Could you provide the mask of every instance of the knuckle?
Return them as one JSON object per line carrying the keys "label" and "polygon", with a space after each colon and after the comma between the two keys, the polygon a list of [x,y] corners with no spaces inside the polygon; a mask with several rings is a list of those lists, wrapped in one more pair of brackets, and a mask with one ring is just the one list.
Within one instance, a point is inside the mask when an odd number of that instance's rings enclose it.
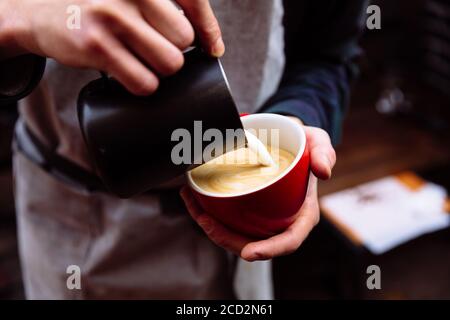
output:
{"label": "knuckle", "polygon": [[103,53],[104,51],[104,45],[103,43],[104,39],[101,32],[99,28],[98,28],[94,26],[90,27],[86,32],[85,31],[83,36],[82,45],[83,49],[90,52],[99,53]]}
{"label": "knuckle", "polygon": [[295,234],[293,230],[287,230],[287,235],[289,240],[285,247],[284,252],[284,254],[291,254],[297,250],[299,246],[299,241],[296,239],[298,238]]}
{"label": "knuckle", "polygon": [[129,83],[125,84],[129,91],[130,91],[134,94],[139,95],[147,95],[152,93],[157,90],[158,85],[158,81],[157,80],[151,81],[146,81],[142,79],[138,80],[129,80]]}
{"label": "knuckle", "polygon": [[243,258],[247,261],[262,260],[266,260],[271,258],[274,256],[271,254],[267,254],[263,252],[260,250],[255,250],[252,254],[252,259],[247,258]]}
{"label": "knuckle", "polygon": [[316,214],[313,220],[313,225],[314,227],[318,225],[320,221],[320,214],[318,214],[320,213]]}
{"label": "knuckle", "polygon": [[178,0],[177,2],[182,6],[184,7],[182,8],[189,9],[195,7],[197,5],[198,5],[199,0]]}
{"label": "knuckle", "polygon": [[123,14],[120,10],[117,5],[113,5],[115,4],[110,1],[102,0],[91,0],[84,11],[87,12],[88,21],[89,20],[95,21],[112,28],[116,26],[118,22],[122,20]]}
{"label": "knuckle", "polygon": [[193,43],[195,36],[194,31],[191,25],[188,22],[177,28],[178,39],[177,39],[175,44],[178,48],[183,49],[187,48],[188,47]]}
{"label": "knuckle", "polygon": [[226,247],[227,247],[227,242],[225,238],[226,237],[220,236],[218,236],[213,237],[213,236],[214,234],[209,235],[211,236],[214,238],[214,242],[217,243],[215,244],[223,248]]}
{"label": "knuckle", "polygon": [[320,128],[315,128],[316,132],[321,135],[324,136],[328,137],[328,134],[324,129]]}
{"label": "knuckle", "polygon": [[217,21],[214,17],[212,17],[206,21],[202,29],[203,29],[203,33],[206,34],[211,41],[215,41],[221,37],[221,31]]}
{"label": "knuckle", "polygon": [[316,127],[311,127],[311,132],[314,136],[316,138],[322,141],[328,140],[329,142],[330,140],[329,135],[324,129]]}
{"label": "knuckle", "polygon": [[336,163],[337,158],[336,151],[335,152],[334,148],[330,148],[329,155],[330,159],[334,165],[335,161]]}
{"label": "knuckle", "polygon": [[141,82],[137,89],[137,94],[141,95],[145,95],[154,93],[157,89],[159,85],[159,82],[155,80],[156,81]]}
{"label": "knuckle", "polygon": [[89,13],[92,17],[100,17],[109,15],[111,12],[111,8],[106,0],[89,0],[86,5],[86,9],[85,11]]}
{"label": "knuckle", "polygon": [[211,235],[214,231],[212,227],[210,222],[202,216],[200,217],[199,217],[197,221],[198,225],[202,228],[207,235]]}
{"label": "knuckle", "polygon": [[184,63],[184,58],[181,52],[177,50],[173,50],[165,55],[165,59],[160,67],[161,71],[160,72],[164,75],[171,75],[175,73],[181,69]]}
{"label": "knuckle", "polygon": [[296,242],[293,241],[286,246],[284,254],[287,255],[292,254],[297,251],[298,247],[299,249],[299,244]]}

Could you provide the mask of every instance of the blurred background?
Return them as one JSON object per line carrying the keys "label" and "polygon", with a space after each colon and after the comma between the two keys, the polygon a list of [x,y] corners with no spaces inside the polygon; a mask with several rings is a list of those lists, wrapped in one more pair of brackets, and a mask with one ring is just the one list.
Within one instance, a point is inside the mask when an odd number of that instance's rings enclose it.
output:
{"label": "blurred background", "polygon": [[[354,207],[350,203],[338,206],[328,198],[345,190],[357,190],[363,184],[387,177],[396,177],[406,172],[421,188],[429,183],[449,192],[450,185],[450,0],[404,0],[396,1],[371,1],[381,8],[381,30],[365,30],[361,43],[365,53],[360,60],[361,76],[354,85],[351,105],[345,120],[342,143],[337,147],[338,161],[332,180],[321,184],[319,190],[322,198],[330,203],[319,224],[298,252],[291,256],[275,259],[273,271],[276,299],[332,299],[336,298],[375,299],[450,299],[450,229],[441,218],[433,227],[410,233],[408,238],[385,250],[373,250],[357,226],[339,219]],[[16,299],[24,297],[17,248],[11,172],[11,142],[13,126],[17,116],[15,105],[0,110],[0,299]],[[381,271],[381,290],[369,290],[366,284],[368,265],[378,265]],[[373,213],[358,217],[358,223],[375,227]],[[434,208],[436,204],[432,197],[423,197],[420,203],[423,208]],[[394,219],[382,223],[392,226],[391,232],[397,232]],[[449,211],[448,200],[444,200],[441,216]],[[376,206],[370,200],[373,195],[364,195],[367,206]],[[391,210],[389,200],[385,200],[382,207]],[[411,201],[417,198],[411,193]],[[348,212],[349,216],[359,213]]]}

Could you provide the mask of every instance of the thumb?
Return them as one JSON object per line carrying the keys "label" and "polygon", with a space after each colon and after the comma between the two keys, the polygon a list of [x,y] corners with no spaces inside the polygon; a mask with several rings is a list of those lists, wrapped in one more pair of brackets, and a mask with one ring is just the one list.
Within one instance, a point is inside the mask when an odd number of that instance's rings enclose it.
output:
{"label": "thumb", "polygon": [[305,127],[305,131],[308,143],[310,153],[310,157],[311,169],[315,176],[321,179],[326,180],[331,177],[332,170],[336,162],[336,154],[331,142],[329,135],[323,130],[318,128],[312,127]]}

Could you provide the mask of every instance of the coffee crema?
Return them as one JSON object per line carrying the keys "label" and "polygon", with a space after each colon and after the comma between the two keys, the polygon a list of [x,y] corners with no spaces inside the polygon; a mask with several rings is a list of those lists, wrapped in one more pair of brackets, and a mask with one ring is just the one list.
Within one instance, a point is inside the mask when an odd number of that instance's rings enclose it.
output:
{"label": "coffee crema", "polygon": [[284,172],[294,160],[295,156],[291,153],[285,150],[268,146],[267,149],[270,153],[275,163],[274,165],[266,166],[255,161],[258,157],[254,152],[248,148],[241,148],[227,153],[196,168],[191,171],[191,176],[195,184],[204,191],[215,193],[226,194],[242,193],[250,191],[274,180]]}

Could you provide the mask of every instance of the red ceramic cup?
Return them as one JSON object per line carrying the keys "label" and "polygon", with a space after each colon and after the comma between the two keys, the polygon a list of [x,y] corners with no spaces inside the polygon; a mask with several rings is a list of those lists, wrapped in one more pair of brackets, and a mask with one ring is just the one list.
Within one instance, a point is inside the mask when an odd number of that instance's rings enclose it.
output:
{"label": "red ceramic cup", "polygon": [[309,156],[305,133],[302,126],[298,123],[287,117],[275,114],[253,114],[241,118],[245,129],[255,129],[257,134],[259,129],[279,129],[279,147],[288,151],[296,156],[292,164],[276,179],[247,192],[232,194],[224,194],[208,192],[198,187],[193,180],[190,172],[187,173],[188,183],[196,199],[203,210],[231,229],[242,234],[255,238],[266,238],[281,232],[293,223],[300,208],[304,201],[308,185],[309,171]]}

